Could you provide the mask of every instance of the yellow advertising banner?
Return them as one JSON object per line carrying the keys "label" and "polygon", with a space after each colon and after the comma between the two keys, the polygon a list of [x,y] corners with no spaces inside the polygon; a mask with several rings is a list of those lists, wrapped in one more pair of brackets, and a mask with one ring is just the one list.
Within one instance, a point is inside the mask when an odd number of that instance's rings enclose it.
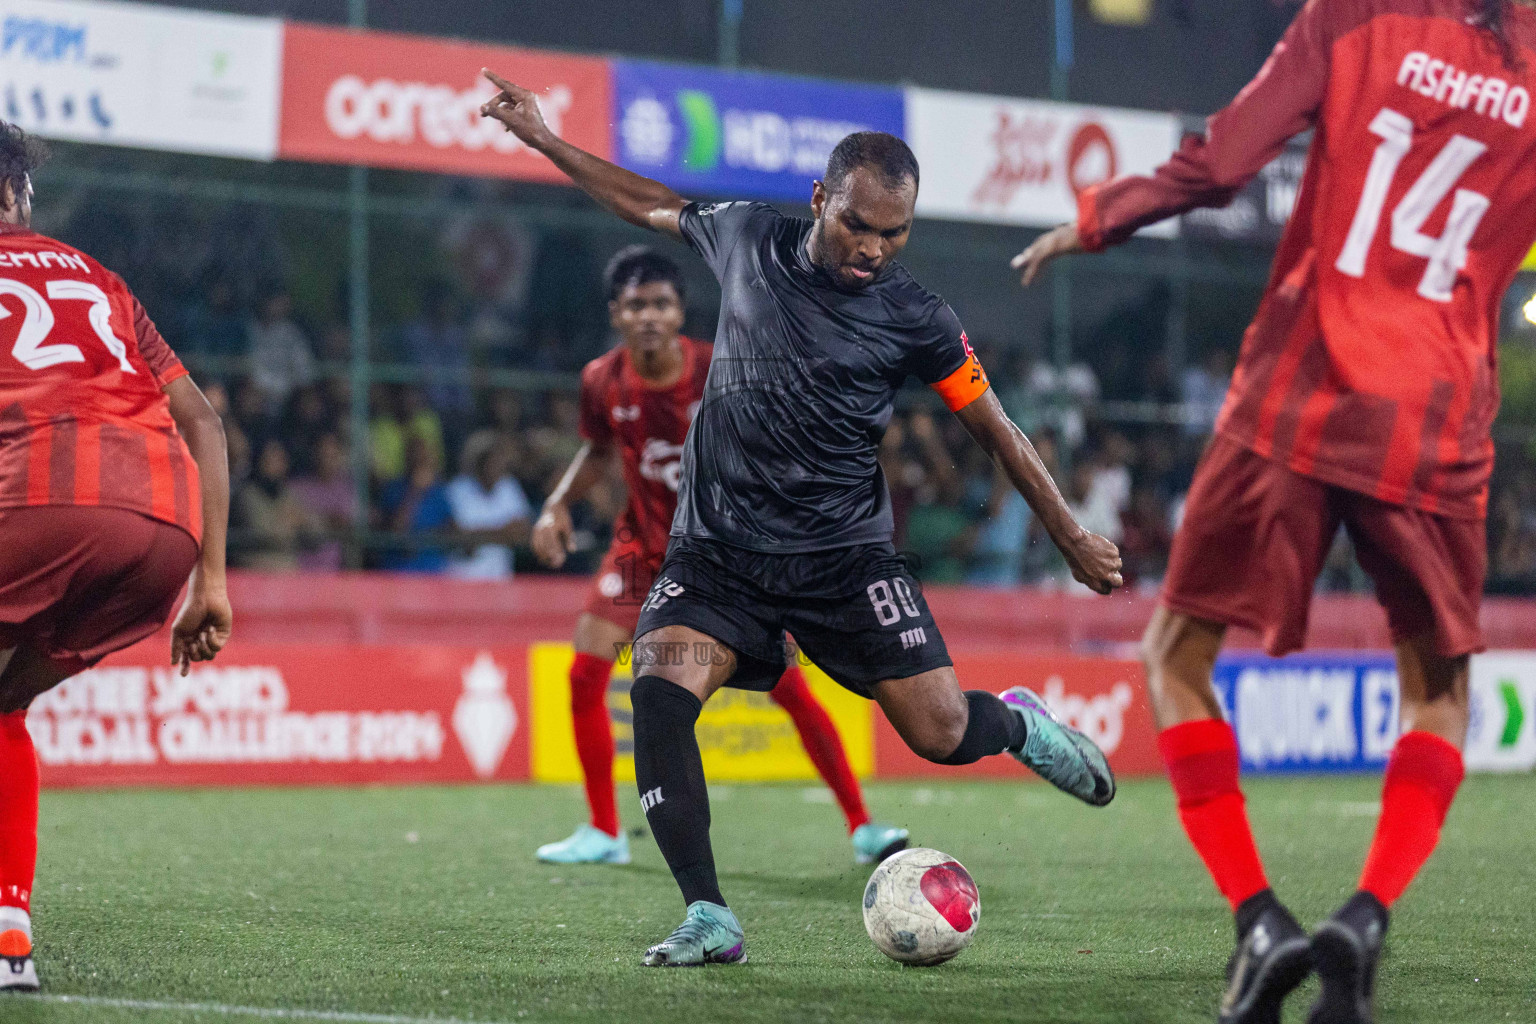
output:
{"label": "yellow advertising banner", "polygon": [[[818,777],[802,747],[790,717],[765,694],[725,688],[707,703],[696,728],[707,779],[720,782],[810,781]],[[578,783],[583,778],[574,745],[568,673],[575,655],[569,643],[541,643],[529,647],[529,694],[532,779],[550,783]],[[836,725],[854,772],[861,778],[868,777],[874,769],[874,723],[871,703],[841,688],[815,666],[803,666],[809,685]],[[629,694],[632,677],[627,659],[615,664],[607,696],[616,749],[614,776],[618,781],[634,781],[632,716]]]}
{"label": "yellow advertising banner", "polygon": [[1532,271],[1536,271],[1536,247],[1531,251],[1523,265],[1522,269]]}

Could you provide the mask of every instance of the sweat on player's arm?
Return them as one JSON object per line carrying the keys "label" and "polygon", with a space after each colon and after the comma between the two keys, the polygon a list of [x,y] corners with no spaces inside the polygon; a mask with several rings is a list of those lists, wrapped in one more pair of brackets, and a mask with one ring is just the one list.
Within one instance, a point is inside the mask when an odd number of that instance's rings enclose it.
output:
{"label": "sweat on player's arm", "polygon": [[498,121],[531,148],[547,157],[578,186],[628,223],[681,237],[677,217],[687,201],[661,183],[626,170],[567,143],[548,127],[540,110],[536,94],[513,83],[487,69],[482,69],[483,76],[501,91],[480,107],[481,115]]}

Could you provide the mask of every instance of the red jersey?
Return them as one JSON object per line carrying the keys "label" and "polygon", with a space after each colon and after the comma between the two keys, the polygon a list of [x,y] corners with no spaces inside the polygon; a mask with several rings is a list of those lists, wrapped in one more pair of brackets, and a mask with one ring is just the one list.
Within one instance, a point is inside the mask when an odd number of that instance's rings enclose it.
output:
{"label": "red jersey", "polygon": [[580,399],[580,434],[598,447],[616,447],[620,452],[628,495],[627,505],[614,526],[617,539],[638,542],[650,558],[659,559],[665,554],[677,502],[684,440],[701,401],[713,346],[680,336],[684,359],[683,375],[672,386],[659,390],[648,385],[635,369],[627,347],[621,345],[587,364],[582,371]]}
{"label": "red jersey", "polygon": [[1079,203],[1079,234],[1090,251],[1123,240],[1140,227],[1191,208],[1225,205],[1296,133],[1315,127],[1307,172],[1256,318],[1246,335],[1217,431],[1299,473],[1386,501],[1465,519],[1484,517],[1493,456],[1491,427],[1497,407],[1496,343],[1500,302],[1536,236],[1536,10],[1510,3],[1507,27],[1517,58],[1508,62],[1493,34],[1469,22],[1478,8],[1471,0],[1310,0],[1256,78],[1152,177],[1124,177],[1085,192]]}
{"label": "red jersey", "polygon": [[174,425],[163,387],[187,372],[121,279],[78,250],[24,228],[0,224],[0,507],[55,505],[106,506],[130,510],[181,527],[200,542],[202,509],[197,467]]}

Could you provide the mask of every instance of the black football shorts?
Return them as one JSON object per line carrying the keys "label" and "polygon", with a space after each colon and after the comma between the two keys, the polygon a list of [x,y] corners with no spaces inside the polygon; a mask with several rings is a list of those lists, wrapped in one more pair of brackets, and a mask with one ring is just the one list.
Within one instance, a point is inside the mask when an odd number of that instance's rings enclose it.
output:
{"label": "black football shorts", "polygon": [[[953,664],[918,583],[890,543],[861,545],[811,553],[766,554],[706,540],[679,537],[672,540],[658,576],[643,605],[635,635],[637,640],[662,626],[683,625],[705,634],[734,651],[738,667],[726,686],[756,691],[771,691],[793,657],[805,657],[846,689],[870,699],[875,682],[908,677]],[[723,652],[690,649],[653,653],[658,659],[723,657]]]}

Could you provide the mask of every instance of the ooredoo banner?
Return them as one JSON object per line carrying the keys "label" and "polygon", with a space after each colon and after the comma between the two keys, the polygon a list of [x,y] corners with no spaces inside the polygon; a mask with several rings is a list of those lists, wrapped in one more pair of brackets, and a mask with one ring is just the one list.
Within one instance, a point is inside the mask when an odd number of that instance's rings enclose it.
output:
{"label": "ooredoo banner", "polygon": [[112,657],[36,699],[27,716],[47,786],[324,784],[458,782],[528,778],[527,648],[367,647],[233,644],[216,662],[195,666],[185,678],[166,664],[164,642],[158,637]]}
{"label": "ooredoo banner", "polygon": [[575,145],[605,158],[610,154],[611,87],[606,60],[397,34],[289,24],[285,30],[280,156],[284,158],[547,181],[567,180],[546,158],[527,147],[495,121],[480,117],[479,108],[496,91],[479,73],[486,66],[538,94],[541,111],[552,130]]}
{"label": "ooredoo banner", "polygon": [[645,62],[618,60],[613,65],[616,112],[612,144],[618,162],[630,170],[657,179],[686,194],[809,201],[812,181],[822,176],[833,147],[847,134],[868,129],[904,135],[904,105],[900,89]]}
{"label": "ooredoo banner", "polygon": [[[924,89],[907,89],[906,94],[906,135],[923,170],[917,211],[920,216],[1045,227],[1073,220],[1077,214],[1076,196],[1085,188],[1127,173],[1146,174],[1170,157],[1178,141],[1178,119],[1162,114]],[[1150,235],[1173,236],[1178,223],[1170,221],[1145,229]]]}
{"label": "ooredoo banner", "polygon": [[74,141],[271,160],[276,153],[282,29],[280,20],[198,12],[130,3],[88,2],[84,0],[0,0],[0,89],[4,119],[43,136]]}

